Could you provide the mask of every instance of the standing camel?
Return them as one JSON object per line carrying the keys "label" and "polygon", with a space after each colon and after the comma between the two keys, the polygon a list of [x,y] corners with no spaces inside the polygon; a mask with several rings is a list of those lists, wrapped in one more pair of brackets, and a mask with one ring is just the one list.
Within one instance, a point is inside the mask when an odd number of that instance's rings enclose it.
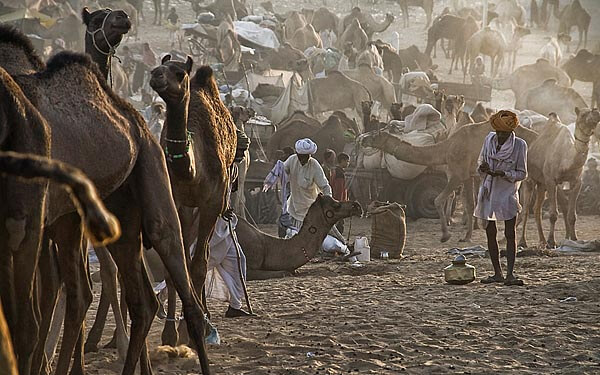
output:
{"label": "standing camel", "polygon": [[433,10],[434,2],[433,0],[394,0],[399,4],[402,14],[404,21],[404,26],[405,28],[409,27],[409,15],[408,10],[409,6],[414,6],[421,7],[424,11],[426,15],[426,23],[425,28],[427,28],[431,25],[432,19]]}
{"label": "standing camel", "polygon": [[[166,55],[159,66],[153,70],[150,85],[167,104],[167,112],[161,140],[167,158],[173,193],[182,223],[190,222],[191,218],[181,209],[195,207],[202,211],[197,228],[197,239],[196,252],[191,261],[191,268],[200,271],[192,277],[197,291],[203,290],[206,275],[209,250],[208,244],[218,217],[227,209],[227,191],[230,180],[229,173],[235,155],[236,145],[235,125],[229,112],[220,99],[212,70],[207,65],[199,68],[194,77],[190,78],[193,61],[189,56],[186,62],[171,61],[171,55]],[[172,344],[177,343],[177,332],[174,322],[167,322],[163,336],[163,340]],[[183,232],[186,248],[196,239],[192,234]],[[168,287],[171,280],[167,279]]]}
{"label": "standing camel", "polygon": [[559,17],[559,34],[564,33],[569,34],[573,26],[577,27],[579,34],[578,44],[575,50],[579,50],[583,40],[583,48],[587,48],[587,42],[588,32],[591,21],[591,16],[581,5],[579,0],[573,0],[570,4],[566,5],[561,11]]}
{"label": "standing camel", "polygon": [[507,45],[505,40],[501,33],[486,26],[485,28],[473,34],[467,42],[466,49],[466,63],[463,71],[464,81],[467,75],[469,66],[473,66],[476,57],[480,54],[490,56],[491,60],[491,76],[495,77],[504,58],[504,55],[507,49]]}
{"label": "standing camel", "polygon": [[[467,231],[462,241],[471,241],[473,228],[474,194],[473,177],[475,177],[478,158],[485,138],[492,130],[490,123],[486,122],[463,126],[446,140],[436,144],[427,146],[414,146],[391,135],[384,132],[363,138],[363,144],[370,147],[376,147],[394,156],[399,160],[419,165],[434,166],[446,165],[446,172],[448,180],[447,184],[443,190],[435,199],[435,204],[440,218],[442,233],[441,242],[447,242],[451,237],[448,228],[449,218],[446,211],[446,203],[455,190],[464,184],[465,208],[468,214]],[[537,133],[520,126],[516,130],[516,134],[530,144],[537,138]]]}
{"label": "standing camel", "polygon": [[354,19],[358,20],[361,26],[365,31],[370,41],[375,33],[381,33],[388,29],[394,20],[394,16],[388,12],[385,16],[385,20],[381,23],[377,23],[373,16],[369,13],[362,12],[358,6],[352,9],[350,14],[345,17],[342,21],[342,29],[339,31],[341,32],[345,31],[347,27],[351,24]]}
{"label": "standing camel", "polygon": [[586,49],[582,49],[577,54],[577,55],[567,61],[562,67],[568,76],[573,80],[578,80],[584,82],[592,82],[593,86],[591,102],[591,109],[600,105],[600,54],[594,54]]}
{"label": "standing camel", "polygon": [[[188,277],[177,214],[172,199],[162,150],[153,139],[140,115],[128,104],[111,91],[98,68],[86,56],[64,52],[52,58],[45,69],[34,75],[21,75],[15,78],[28,97],[48,122],[52,131],[51,153],[54,158],[68,161],[85,172],[95,182],[102,197],[111,196],[105,201],[123,224],[122,239],[109,247],[119,267],[128,271],[124,279],[128,305],[133,317],[130,345],[123,373],[132,374],[141,353],[147,357],[144,340],[157,307],[157,303],[141,261],[140,234],[143,226],[146,240],[155,248],[176,280],[176,285],[184,304],[184,313],[189,316],[189,330],[198,348],[203,372],[208,373],[208,363],[203,342],[204,324],[203,314]],[[73,211],[64,194],[53,191],[51,186],[49,203],[50,223],[55,222],[54,235],[68,266],[65,276],[73,279],[67,282],[67,312],[73,319],[66,320],[57,372],[66,374],[76,341],[82,342],[80,328],[91,298],[85,274],[81,275],[81,234],[78,222],[65,214]],[[116,46],[122,34],[117,39],[108,27],[104,33],[94,33],[98,46],[106,50],[108,44]],[[116,11],[101,10],[91,14],[105,20],[104,26],[114,24]],[[2,45],[0,56],[7,56],[20,49],[18,43]],[[29,347],[36,345],[35,335],[29,334]],[[24,67],[33,68],[27,59],[21,62]],[[73,365],[82,368],[82,357]],[[142,368],[149,369],[148,360],[142,362]]]}
{"label": "standing camel", "polygon": [[[526,227],[531,201],[529,193],[533,184],[536,192],[534,210],[540,245],[546,245],[550,248],[556,247],[555,234],[555,225],[558,218],[558,204],[563,214],[567,239],[577,240],[575,227],[576,219],[576,203],[581,188],[583,168],[588,158],[589,142],[597,126],[600,122],[600,112],[596,109],[580,109],[576,108],[577,118],[574,137],[560,122],[555,114],[551,114],[548,121],[538,139],[529,146],[528,156],[529,188],[523,199],[523,228],[519,246],[527,247],[526,234]],[[547,192],[550,203],[550,227],[547,242],[542,227],[542,207]],[[566,196],[560,185],[564,182],[568,182],[570,188]]]}

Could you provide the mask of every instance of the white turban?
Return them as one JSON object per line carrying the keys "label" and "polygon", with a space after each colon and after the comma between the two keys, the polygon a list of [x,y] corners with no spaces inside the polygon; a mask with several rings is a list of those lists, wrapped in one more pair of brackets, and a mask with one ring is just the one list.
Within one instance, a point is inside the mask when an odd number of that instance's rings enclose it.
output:
{"label": "white turban", "polygon": [[295,149],[298,154],[305,154],[311,155],[316,153],[317,151],[317,146],[315,142],[308,138],[298,140],[295,144]]}

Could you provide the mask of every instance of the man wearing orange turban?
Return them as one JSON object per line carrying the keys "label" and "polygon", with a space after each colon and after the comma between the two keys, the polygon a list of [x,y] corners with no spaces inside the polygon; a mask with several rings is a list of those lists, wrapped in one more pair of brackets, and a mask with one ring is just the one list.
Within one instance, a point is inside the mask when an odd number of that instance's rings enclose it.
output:
{"label": "man wearing orange turban", "polygon": [[[513,273],[516,254],[516,218],[521,209],[518,194],[520,184],[527,176],[527,145],[525,141],[515,136],[514,130],[520,125],[516,114],[510,111],[503,110],[493,115],[490,120],[494,132],[490,132],[486,138],[478,160],[478,171],[482,178],[482,183],[479,190],[478,200],[474,215],[487,222],[486,232],[490,258],[495,271],[494,275],[482,280],[483,284],[502,282],[506,285],[523,285],[523,281],[515,277]],[[505,221],[505,233],[507,241],[507,278],[503,277],[499,259],[499,249],[496,237],[497,233],[496,220]]]}

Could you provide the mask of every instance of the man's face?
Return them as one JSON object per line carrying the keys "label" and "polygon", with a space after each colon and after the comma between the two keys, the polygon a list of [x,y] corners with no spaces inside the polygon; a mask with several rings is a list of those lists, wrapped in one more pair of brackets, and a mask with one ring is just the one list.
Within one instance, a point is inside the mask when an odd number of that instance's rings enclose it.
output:
{"label": "man's face", "polygon": [[349,165],[349,160],[347,159],[342,159],[344,160],[340,161],[339,166],[342,168],[347,168]]}
{"label": "man's face", "polygon": [[304,166],[308,161],[310,159],[310,155],[306,154],[297,154],[300,164]]}
{"label": "man's face", "polygon": [[508,132],[498,131],[496,133],[498,138],[498,142],[499,144],[503,144],[510,136],[512,132]]}

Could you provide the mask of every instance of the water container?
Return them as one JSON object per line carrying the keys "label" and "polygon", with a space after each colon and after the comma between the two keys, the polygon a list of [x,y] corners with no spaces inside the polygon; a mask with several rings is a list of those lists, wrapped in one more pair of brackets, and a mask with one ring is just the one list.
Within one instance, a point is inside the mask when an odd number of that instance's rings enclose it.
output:
{"label": "water container", "polygon": [[357,259],[362,262],[366,262],[370,261],[370,249],[367,237],[361,236],[363,237],[356,237],[355,240],[354,245],[354,249],[361,252],[361,254],[357,255]]}

